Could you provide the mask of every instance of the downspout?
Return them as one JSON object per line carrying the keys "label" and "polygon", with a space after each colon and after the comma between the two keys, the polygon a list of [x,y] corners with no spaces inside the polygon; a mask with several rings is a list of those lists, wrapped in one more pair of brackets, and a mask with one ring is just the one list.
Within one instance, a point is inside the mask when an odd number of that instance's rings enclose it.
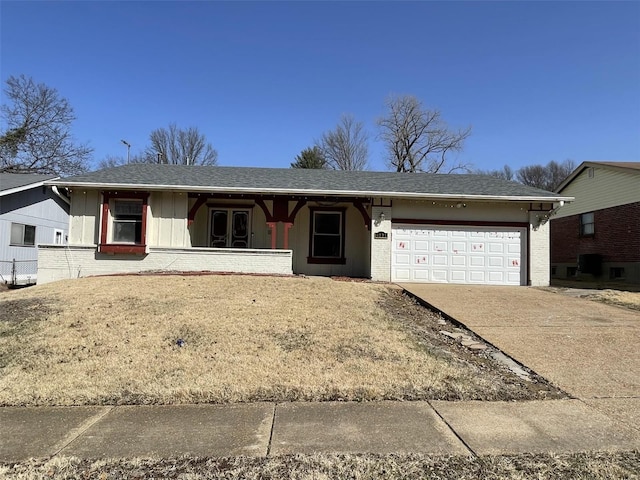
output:
{"label": "downspout", "polygon": [[64,195],[59,191],[57,186],[53,185],[51,188],[54,194],[64,201],[66,204],[70,206],[70,199],[65,195]]}
{"label": "downspout", "polygon": [[542,225],[546,224],[550,219],[560,208],[564,206],[565,203],[564,200],[560,200],[560,201],[554,204],[554,208],[544,215],[542,217],[536,216],[538,220],[538,223],[535,228],[537,229],[538,228]]}

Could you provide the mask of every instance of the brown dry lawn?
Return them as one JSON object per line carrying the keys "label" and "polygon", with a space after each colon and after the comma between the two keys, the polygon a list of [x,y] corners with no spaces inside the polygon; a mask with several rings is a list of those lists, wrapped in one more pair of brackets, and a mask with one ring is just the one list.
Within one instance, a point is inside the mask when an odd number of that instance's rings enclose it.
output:
{"label": "brown dry lawn", "polygon": [[[341,282],[316,278],[236,276],[157,276],[97,277],[58,282],[0,294],[0,405],[159,404],[310,400],[453,399],[510,399],[523,397],[517,379],[481,358],[474,359],[455,352],[463,347],[434,344],[416,333],[416,322],[430,322],[437,326],[437,317],[410,302],[391,287],[369,283]],[[397,319],[411,309],[411,325]]]}
{"label": "brown dry lawn", "polygon": [[597,452],[566,454],[532,454],[476,457],[411,455],[337,454],[293,455],[262,458],[235,457],[231,458],[201,458],[183,457],[171,459],[112,459],[95,461],[64,457],[47,460],[34,460],[12,465],[0,466],[0,478],[26,480],[47,478],[97,480],[128,478],[177,478],[193,480],[252,480],[269,479],[322,480],[339,479],[382,480],[435,479],[440,480],[481,479],[486,480],[581,479],[590,480],[637,479],[640,468],[640,452]]}

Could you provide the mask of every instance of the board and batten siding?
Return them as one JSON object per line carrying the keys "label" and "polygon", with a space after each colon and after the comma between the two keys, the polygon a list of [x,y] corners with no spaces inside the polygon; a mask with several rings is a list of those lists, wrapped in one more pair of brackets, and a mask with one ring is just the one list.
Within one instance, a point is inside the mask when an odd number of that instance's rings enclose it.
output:
{"label": "board and batten siding", "polygon": [[98,226],[99,212],[99,207],[101,200],[101,196],[98,190],[72,190],[71,195],[70,222],[70,227],[69,244],[76,245],[94,245],[99,243],[99,230]]}
{"label": "board and batten siding", "polygon": [[156,247],[187,247],[191,246],[187,226],[188,203],[187,194],[180,192],[152,192],[149,198],[148,206],[147,225],[147,244]]}
{"label": "board and batten siding", "polygon": [[[569,185],[561,191],[561,195],[575,197],[575,201],[566,204],[558,210],[554,217],[559,218],[585,213],[640,201],[640,170],[636,173],[615,168],[610,168],[603,166],[586,167],[581,173],[577,175]],[[592,176],[589,174],[592,167]]]}

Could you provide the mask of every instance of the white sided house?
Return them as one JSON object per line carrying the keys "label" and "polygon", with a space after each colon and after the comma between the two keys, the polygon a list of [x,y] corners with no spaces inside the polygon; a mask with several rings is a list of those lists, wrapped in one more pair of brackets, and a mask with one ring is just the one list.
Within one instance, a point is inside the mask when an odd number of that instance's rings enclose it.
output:
{"label": "white sided house", "polygon": [[48,182],[69,189],[71,198],[69,246],[40,249],[38,283],[99,274],[152,271],[203,271],[362,277],[380,281],[513,285],[549,285],[549,248],[548,215],[568,197],[487,176],[391,173],[387,172],[133,164]]}
{"label": "white sided house", "polygon": [[69,216],[68,199],[52,187],[43,186],[45,181],[56,178],[55,175],[0,173],[0,283],[12,285],[24,285],[36,283],[38,251],[38,244],[64,244],[68,232]]}

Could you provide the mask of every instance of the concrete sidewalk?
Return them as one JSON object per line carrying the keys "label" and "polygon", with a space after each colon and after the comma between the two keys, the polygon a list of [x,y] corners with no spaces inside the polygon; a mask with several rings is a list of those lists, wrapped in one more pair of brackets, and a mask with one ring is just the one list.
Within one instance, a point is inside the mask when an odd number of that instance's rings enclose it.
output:
{"label": "concrete sidewalk", "polygon": [[598,450],[627,450],[640,448],[640,433],[579,400],[525,402],[429,402],[305,403],[218,405],[85,407],[0,408],[0,462],[15,462],[34,457],[73,456],[90,459],[128,457],[171,457],[183,455],[208,456],[266,456],[293,453],[330,452],[359,453],[412,453],[466,455],[550,452],[561,453]]}

